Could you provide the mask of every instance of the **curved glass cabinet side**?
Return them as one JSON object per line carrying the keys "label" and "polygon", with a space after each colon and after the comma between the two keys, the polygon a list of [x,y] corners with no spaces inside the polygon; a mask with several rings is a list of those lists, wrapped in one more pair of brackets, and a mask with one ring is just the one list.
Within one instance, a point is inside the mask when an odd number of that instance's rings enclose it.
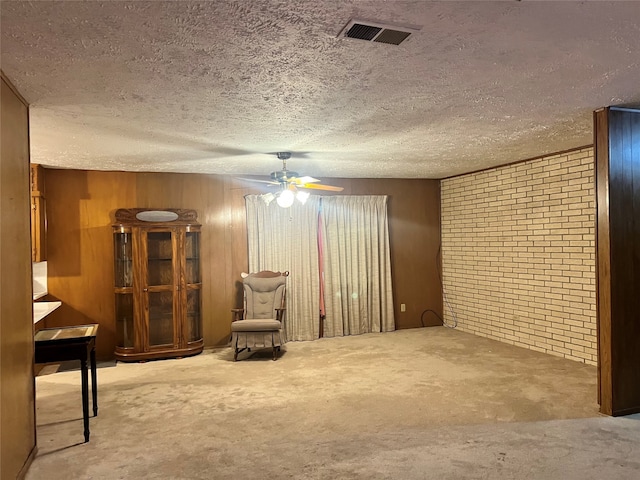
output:
{"label": "curved glass cabinet side", "polygon": [[133,287],[133,271],[132,236],[131,230],[119,229],[114,232],[114,263],[115,287]]}

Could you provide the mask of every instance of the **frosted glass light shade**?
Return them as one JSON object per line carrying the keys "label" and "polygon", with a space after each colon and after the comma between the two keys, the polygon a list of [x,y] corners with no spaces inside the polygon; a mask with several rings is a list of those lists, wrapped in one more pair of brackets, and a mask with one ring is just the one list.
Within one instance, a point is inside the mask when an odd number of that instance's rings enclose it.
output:
{"label": "frosted glass light shade", "polygon": [[261,197],[264,202],[267,206],[276,198],[274,194],[270,192],[268,193],[261,196]]}
{"label": "frosted glass light shade", "polygon": [[296,194],[296,197],[299,202],[304,205],[308,198],[309,198],[310,194],[307,192],[302,191],[298,191]]}
{"label": "frosted glass light shade", "polygon": [[276,200],[279,206],[283,208],[289,208],[293,204],[294,200],[295,197],[293,192],[289,190],[283,190],[278,196]]}

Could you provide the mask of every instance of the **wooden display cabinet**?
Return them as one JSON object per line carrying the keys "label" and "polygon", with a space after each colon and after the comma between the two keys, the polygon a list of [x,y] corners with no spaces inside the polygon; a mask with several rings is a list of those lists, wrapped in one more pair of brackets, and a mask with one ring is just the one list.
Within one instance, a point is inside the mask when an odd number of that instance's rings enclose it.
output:
{"label": "wooden display cabinet", "polygon": [[200,229],[195,210],[171,209],[158,210],[146,209],[118,209],[115,215],[114,240],[116,336],[115,358],[122,361],[135,361],[196,355],[203,350],[201,311]]}

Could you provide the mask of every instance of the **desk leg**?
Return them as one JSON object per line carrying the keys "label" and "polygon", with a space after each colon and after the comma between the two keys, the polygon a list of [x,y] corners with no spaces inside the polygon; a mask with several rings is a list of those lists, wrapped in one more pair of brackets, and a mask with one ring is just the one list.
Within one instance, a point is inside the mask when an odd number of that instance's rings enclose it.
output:
{"label": "desk leg", "polygon": [[82,402],[83,412],[84,430],[84,434],[85,442],[88,442],[90,433],[89,428],[89,419],[88,380],[88,372],[86,355],[83,355],[83,358],[81,360],[81,369],[82,391]]}
{"label": "desk leg", "polygon": [[96,359],[95,348],[92,348],[90,354],[91,373],[92,391],[92,397],[93,411],[95,417],[98,413],[97,394],[97,384],[96,363]]}

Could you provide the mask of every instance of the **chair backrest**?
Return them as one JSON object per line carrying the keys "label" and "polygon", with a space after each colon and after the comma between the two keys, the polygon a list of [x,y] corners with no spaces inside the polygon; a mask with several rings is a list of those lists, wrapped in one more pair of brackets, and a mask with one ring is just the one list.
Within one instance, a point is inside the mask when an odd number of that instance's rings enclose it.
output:
{"label": "chair backrest", "polygon": [[285,304],[286,278],[289,272],[277,272],[264,271],[250,274],[243,278],[243,283],[245,295],[245,313],[244,318],[249,319],[277,319],[276,308],[284,308]]}

